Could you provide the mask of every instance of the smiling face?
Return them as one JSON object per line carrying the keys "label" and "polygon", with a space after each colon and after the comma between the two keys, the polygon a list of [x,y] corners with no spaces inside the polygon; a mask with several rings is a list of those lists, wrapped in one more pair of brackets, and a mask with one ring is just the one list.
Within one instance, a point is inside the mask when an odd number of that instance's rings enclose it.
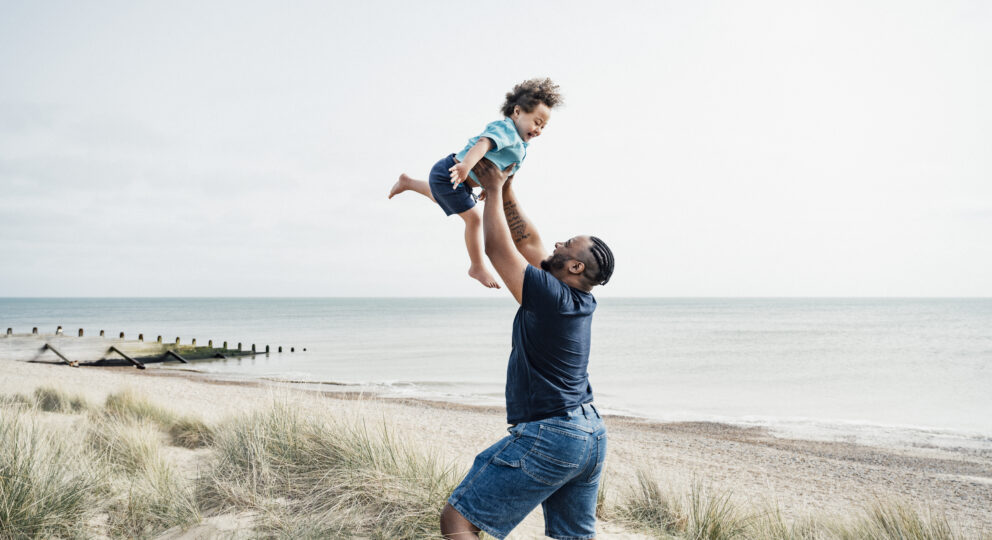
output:
{"label": "smiling face", "polygon": [[544,270],[551,273],[560,279],[566,280],[573,276],[577,278],[583,274],[590,263],[588,254],[591,241],[588,236],[576,236],[564,242],[556,242],[553,253],[542,261],[540,267]]}
{"label": "smiling face", "polygon": [[518,105],[514,107],[514,111],[511,117],[518,133],[524,142],[528,142],[532,139],[540,135],[550,119],[551,109],[543,102],[537,104],[531,112],[527,112]]}

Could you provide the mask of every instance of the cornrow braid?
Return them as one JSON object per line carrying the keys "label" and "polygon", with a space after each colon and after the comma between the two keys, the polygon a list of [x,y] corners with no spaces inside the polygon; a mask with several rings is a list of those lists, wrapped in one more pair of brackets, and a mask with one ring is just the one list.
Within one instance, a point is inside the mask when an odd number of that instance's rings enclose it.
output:
{"label": "cornrow braid", "polygon": [[600,285],[606,285],[610,279],[614,270],[614,257],[612,252],[608,246],[600,239],[594,236],[589,237],[594,245],[590,247],[590,251],[596,260],[598,268],[596,279]]}

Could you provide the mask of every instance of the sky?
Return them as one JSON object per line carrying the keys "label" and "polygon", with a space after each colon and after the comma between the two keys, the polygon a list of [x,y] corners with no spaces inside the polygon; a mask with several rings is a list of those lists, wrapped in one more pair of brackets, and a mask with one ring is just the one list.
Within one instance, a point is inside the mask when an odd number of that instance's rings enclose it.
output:
{"label": "sky", "polygon": [[415,193],[385,198],[400,172],[424,179],[433,164],[499,118],[504,94],[524,79],[549,76],[561,86],[565,102],[531,146],[514,184],[520,204],[547,243],[591,233],[609,243],[616,257],[616,273],[597,297],[760,296],[992,296],[992,4],[983,1],[509,2],[45,2],[0,0],[0,296],[509,296],[470,280],[461,221]]}

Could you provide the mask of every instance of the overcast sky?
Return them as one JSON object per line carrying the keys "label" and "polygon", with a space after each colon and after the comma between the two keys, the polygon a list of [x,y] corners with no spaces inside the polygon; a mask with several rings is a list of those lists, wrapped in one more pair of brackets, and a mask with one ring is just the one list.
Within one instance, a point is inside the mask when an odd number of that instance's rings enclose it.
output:
{"label": "overcast sky", "polygon": [[425,178],[431,166],[498,118],[504,93],[523,79],[547,75],[560,84],[566,101],[533,143],[515,183],[520,201],[547,242],[593,233],[613,247],[617,263],[614,279],[597,296],[991,296],[992,281],[992,4],[983,1],[681,2],[45,2],[0,0],[0,296],[499,296],[468,277],[461,222],[412,192],[387,201],[387,192],[401,171]]}

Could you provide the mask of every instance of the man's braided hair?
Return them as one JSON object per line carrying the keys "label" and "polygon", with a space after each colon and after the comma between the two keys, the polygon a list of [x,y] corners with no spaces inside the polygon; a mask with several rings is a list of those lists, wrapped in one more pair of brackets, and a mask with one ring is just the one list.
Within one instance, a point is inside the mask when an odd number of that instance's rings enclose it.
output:
{"label": "man's braided hair", "polygon": [[610,279],[614,270],[614,257],[609,247],[600,239],[594,236],[590,237],[593,245],[589,248],[591,253],[595,259],[599,270],[593,280],[600,285],[606,285]]}

